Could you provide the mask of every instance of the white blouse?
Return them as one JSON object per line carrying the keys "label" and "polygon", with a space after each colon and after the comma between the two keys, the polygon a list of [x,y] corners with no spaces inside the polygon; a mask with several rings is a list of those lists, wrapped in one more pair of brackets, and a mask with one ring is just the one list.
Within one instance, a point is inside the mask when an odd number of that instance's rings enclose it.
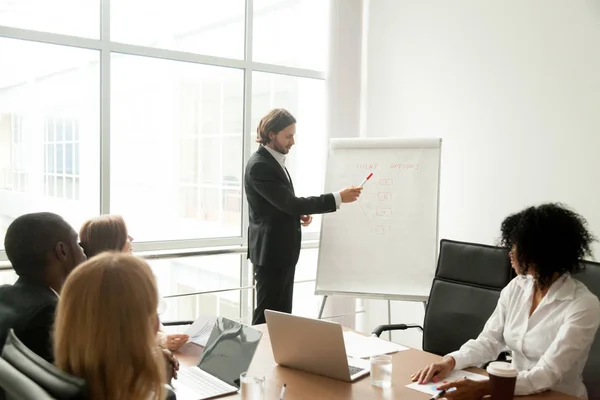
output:
{"label": "white blouse", "polygon": [[495,359],[499,353],[507,349],[512,352],[512,363],[519,372],[514,395],[526,395],[550,389],[581,398],[587,398],[587,392],[582,380],[582,372],[587,360],[589,351],[600,323],[600,303],[597,297],[589,291],[583,283],[566,274],[552,284],[548,293],[529,317],[534,291],[534,282],[531,276],[517,276],[502,291],[496,308],[476,340],[470,340],[457,351],[449,354],[456,360],[455,369],[461,369],[471,366],[476,366]]}

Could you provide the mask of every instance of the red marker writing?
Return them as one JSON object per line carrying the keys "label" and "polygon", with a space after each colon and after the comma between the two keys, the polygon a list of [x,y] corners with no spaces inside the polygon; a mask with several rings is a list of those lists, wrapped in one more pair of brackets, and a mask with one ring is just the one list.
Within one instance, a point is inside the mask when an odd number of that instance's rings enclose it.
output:
{"label": "red marker writing", "polygon": [[373,173],[370,173],[363,181],[359,186],[362,188],[365,183],[373,176]]}

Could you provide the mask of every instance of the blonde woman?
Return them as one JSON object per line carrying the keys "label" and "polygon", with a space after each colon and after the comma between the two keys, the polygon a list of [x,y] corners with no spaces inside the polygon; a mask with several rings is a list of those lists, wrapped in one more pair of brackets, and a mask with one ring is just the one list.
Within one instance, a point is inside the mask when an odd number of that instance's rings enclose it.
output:
{"label": "blonde woman", "polygon": [[145,261],[130,255],[118,253],[104,253],[85,262],[67,278],[59,300],[55,322],[54,345],[55,362],[58,368],[83,379],[88,383],[91,400],[164,400],[165,363],[162,353],[155,342],[158,319],[157,314],[158,298],[154,275]]}
{"label": "blonde woman", "polygon": [[[118,215],[103,215],[87,220],[82,226],[79,233],[80,241],[80,245],[83,249],[87,257],[90,258],[104,251],[117,251],[127,253],[131,253],[133,249],[132,245],[133,239],[129,234],[127,226],[123,218]],[[189,340],[189,336],[185,334],[168,334],[164,332],[162,324],[160,324],[157,336],[158,345],[171,351],[176,351]],[[159,298],[159,302],[165,302]]]}

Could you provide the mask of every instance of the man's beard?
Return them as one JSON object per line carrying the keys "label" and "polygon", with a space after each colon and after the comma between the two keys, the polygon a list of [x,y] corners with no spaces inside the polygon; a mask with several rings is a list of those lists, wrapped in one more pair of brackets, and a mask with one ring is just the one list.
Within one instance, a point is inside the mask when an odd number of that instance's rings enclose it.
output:
{"label": "man's beard", "polygon": [[289,148],[284,147],[275,142],[273,143],[276,151],[282,154],[286,154],[289,152]]}

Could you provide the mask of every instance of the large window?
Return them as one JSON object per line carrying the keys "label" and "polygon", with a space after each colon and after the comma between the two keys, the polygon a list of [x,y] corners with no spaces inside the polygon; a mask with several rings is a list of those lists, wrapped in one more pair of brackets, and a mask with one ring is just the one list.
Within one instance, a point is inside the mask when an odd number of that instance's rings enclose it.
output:
{"label": "large window", "polygon": [[100,212],[100,58],[100,52],[95,50],[41,43],[10,38],[0,37],[0,136],[0,166],[2,170],[0,189],[0,250],[3,246],[4,231],[13,219],[22,214],[37,211],[51,211],[62,215],[76,228],[85,218]]}
{"label": "large window", "polygon": [[[245,162],[255,149],[255,129],[261,117],[274,107],[286,107],[298,118],[297,145],[287,160],[298,195],[318,194],[322,189],[326,145],[324,75],[329,1],[323,0],[234,0],[114,1],[105,3],[98,0],[57,0],[49,9],[44,1],[27,0],[6,3],[0,11],[0,155],[1,178],[0,185],[0,236],[12,220],[23,213],[44,210],[60,213],[77,229],[84,219],[102,213],[122,213],[142,250],[244,244],[247,229],[242,178]],[[318,231],[318,217],[306,233]],[[104,15],[111,23],[101,23]]]}
{"label": "large window", "polygon": [[318,70],[325,70],[328,36],[329,0],[253,0],[254,13],[253,36],[254,40],[253,53],[254,61]]}
{"label": "large window", "polygon": [[[298,196],[322,193],[327,137],[325,130],[325,75],[329,12],[329,0],[55,0],[21,0],[0,2],[0,262],[7,260],[2,244],[6,228],[18,215],[47,210],[64,216],[77,231],[84,220],[98,214],[119,213],[126,219],[138,252],[245,245],[248,224],[243,183],[243,167],[257,147],[255,140],[258,121],[272,108],[286,107],[297,117],[297,143],[287,160]],[[231,285],[251,286],[247,259],[238,253],[234,256],[153,263],[165,295]],[[213,304],[226,314],[248,315],[248,292],[215,294]],[[304,281],[314,279],[314,257],[305,256],[297,268]],[[305,232],[305,239],[318,239],[319,218]],[[309,293],[315,285],[305,281],[297,293]],[[205,304],[186,309],[195,315]],[[298,299],[298,308],[314,302]]]}
{"label": "large window", "polygon": [[[234,319],[250,320],[252,313],[251,302],[247,300],[249,290],[234,290],[244,286],[240,281],[242,267],[245,262],[244,257],[238,254],[228,254],[226,255],[178,258],[152,261],[150,264],[156,274],[160,296],[175,296],[165,298],[166,309],[161,317],[164,321],[185,320],[194,319],[201,315],[219,315]],[[192,293],[207,291],[212,292],[199,296],[177,296]]]}
{"label": "large window", "polygon": [[100,0],[6,0],[0,2],[0,26],[5,26],[70,35],[93,38],[100,38]]}
{"label": "large window", "polygon": [[111,2],[111,38],[118,42],[182,51],[199,54],[239,59],[244,59],[245,0],[122,0]]}
{"label": "large window", "polygon": [[151,241],[222,237],[242,237],[241,180],[243,164],[243,122],[244,70],[193,63],[117,54],[112,57],[111,104],[111,195],[110,210],[125,216],[132,233],[138,241]]}

